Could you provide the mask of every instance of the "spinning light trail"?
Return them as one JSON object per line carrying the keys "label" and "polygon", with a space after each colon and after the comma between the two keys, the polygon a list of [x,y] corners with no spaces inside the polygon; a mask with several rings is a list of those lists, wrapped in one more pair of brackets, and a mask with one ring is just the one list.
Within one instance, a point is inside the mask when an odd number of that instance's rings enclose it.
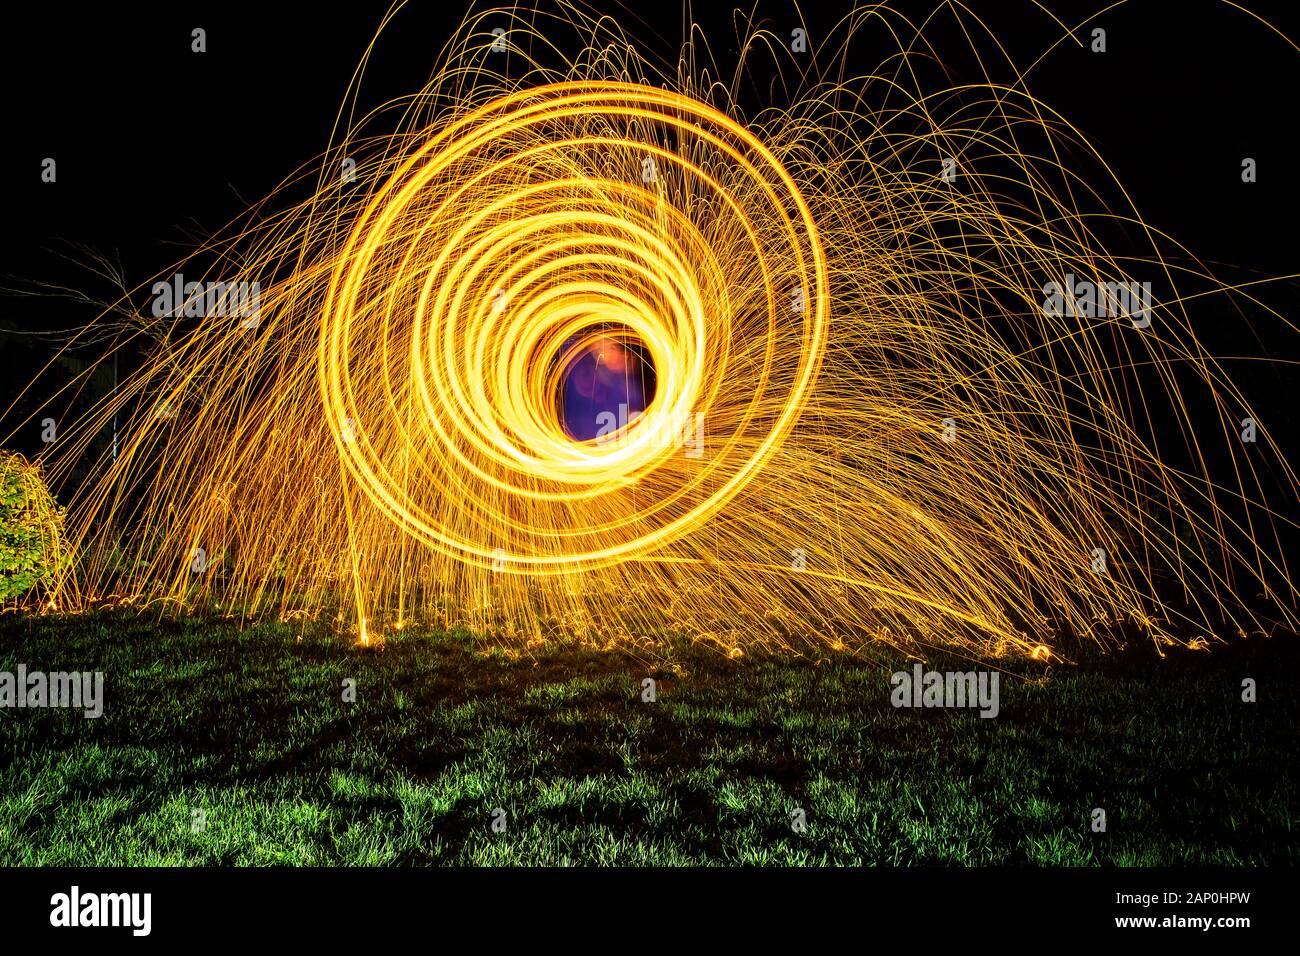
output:
{"label": "spinning light trail", "polygon": [[[1263,426],[1252,446],[1238,440],[1244,399],[1194,335],[1184,283],[1249,300],[1249,289],[1226,289],[1132,211],[1096,214],[1097,194],[1057,149],[1075,133],[1021,85],[927,89],[915,62],[926,57],[923,34],[883,6],[857,12],[843,24],[831,82],[803,70],[790,105],[745,118],[696,39],[674,70],[654,66],[612,22],[571,6],[552,18],[492,9],[468,18],[425,91],[340,129],[305,200],[274,212],[276,196],[203,253],[215,262],[206,278],[259,286],[257,316],[146,319],[175,325],[137,373],[64,436],[46,463],[56,480],[91,467],[70,504],[75,563],[50,596],[63,608],[110,600],[172,609],[215,603],[230,615],[334,616],[366,642],[411,624],[468,627],[506,641],[579,640],[604,646],[684,633],[735,653],[751,643],[795,649],[944,646],[987,657],[1065,652],[1075,637],[1109,641],[1133,630],[1159,642],[1206,640],[1268,626],[1238,595],[1268,594],[1273,620],[1293,621],[1294,599],[1270,500],[1295,501],[1295,477]],[[582,354],[643,361],[654,376],[643,409],[609,409],[611,425],[594,437],[578,436],[564,423],[565,380]],[[889,74],[846,79],[847,45],[864,32],[905,37]],[[740,77],[769,55],[789,74],[785,39],[755,28],[743,37]],[[1150,254],[1110,257],[1097,233],[1106,220],[1135,226]],[[126,420],[117,458],[91,455],[92,441],[115,413]],[[582,54],[553,66],[560,35],[579,38]]]}

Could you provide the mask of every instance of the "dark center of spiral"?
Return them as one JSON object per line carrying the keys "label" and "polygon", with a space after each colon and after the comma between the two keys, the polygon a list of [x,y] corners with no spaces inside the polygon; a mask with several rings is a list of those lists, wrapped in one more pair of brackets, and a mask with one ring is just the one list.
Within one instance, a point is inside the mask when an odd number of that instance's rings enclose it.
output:
{"label": "dark center of spiral", "polygon": [[592,332],[571,339],[560,351],[564,366],[558,378],[557,406],[561,425],[567,435],[577,441],[604,440],[629,427],[648,406],[655,394],[656,372],[645,348],[636,337],[625,333]]}

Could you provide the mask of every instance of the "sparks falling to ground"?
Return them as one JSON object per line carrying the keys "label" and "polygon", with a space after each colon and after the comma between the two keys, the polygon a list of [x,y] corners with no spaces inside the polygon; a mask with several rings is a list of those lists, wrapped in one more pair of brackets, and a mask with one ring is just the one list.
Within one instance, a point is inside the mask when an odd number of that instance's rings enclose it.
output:
{"label": "sparks falling to ground", "polygon": [[[358,119],[359,72],[327,153],[202,251],[217,262],[200,281],[258,290],[255,314],[225,315],[220,295],[179,321],[195,294],[139,324],[175,326],[115,393],[65,433],[43,463],[56,485],[81,468],[67,518],[74,561],[46,596],[68,610],[106,599],[178,611],[210,602],[239,617],[335,615],[366,643],[412,623],[467,627],[517,644],[559,638],[609,645],[683,633],[727,650],[945,646],[983,657],[1066,655],[1069,638],[1110,642],[1121,626],[1157,641],[1209,641],[1265,626],[1240,595],[1269,594],[1277,616],[1293,625],[1295,595],[1275,526],[1296,496],[1295,476],[1265,426],[1193,332],[1197,313],[1250,292],[1222,284],[1130,207],[1097,212],[1089,183],[1110,174],[1101,159],[1063,148],[1081,137],[1023,84],[934,88],[923,78],[924,34],[883,6],[856,11],[814,57],[758,26],[743,34],[737,76],[778,76],[784,105],[747,114],[698,35],[670,68],[645,57],[614,22],[575,5],[552,17],[488,9],[466,19],[424,91]],[[566,379],[584,354],[602,374],[650,374],[616,391],[595,432],[566,425]],[[894,31],[900,50],[875,75],[852,77],[843,66],[856,36]],[[1109,222],[1140,237],[1145,254],[1111,256],[1101,236]],[[89,459],[92,440],[115,418],[122,423],[117,454]],[[560,35],[583,51],[555,63]],[[971,19],[971,45],[994,41]],[[1077,43],[1063,24],[1055,43]]]}

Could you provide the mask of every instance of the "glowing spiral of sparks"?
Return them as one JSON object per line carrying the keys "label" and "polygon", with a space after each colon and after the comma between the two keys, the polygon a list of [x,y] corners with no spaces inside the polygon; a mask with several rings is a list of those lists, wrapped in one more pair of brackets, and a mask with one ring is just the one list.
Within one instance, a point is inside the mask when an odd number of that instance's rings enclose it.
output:
{"label": "glowing spiral of sparks", "polygon": [[[864,652],[877,644],[951,648],[972,656],[1067,660],[1070,639],[1117,643],[1128,634],[1193,644],[1298,620],[1283,536],[1300,482],[1261,416],[1196,334],[1203,310],[1265,309],[1252,283],[1230,286],[1146,222],[1099,154],[1061,147],[1083,137],[1020,83],[953,81],[915,23],[877,3],[853,11],[814,69],[780,37],[751,22],[738,39],[738,76],[772,77],[773,102],[748,112],[707,63],[707,44],[693,33],[673,69],[654,63],[613,19],[565,2],[549,16],[512,6],[470,13],[424,89],[368,114],[354,85],[328,150],[194,257],[211,264],[204,279],[261,284],[259,317],[145,315],[116,348],[144,356],[118,389],[64,429],[48,456],[52,482],[71,488],[67,525],[76,560],[50,586],[51,603],[76,610],[99,600],[254,617],[329,618],[364,641],[417,622],[515,646],[555,639],[602,647],[651,644],[685,635],[737,657],[745,646]],[[1073,307],[1076,279],[1098,289],[1147,289],[1143,319]],[[898,48],[875,75],[850,82],[850,44],[867,31]],[[1000,40],[962,8],[941,4],[974,49]],[[647,376],[625,393],[597,389],[596,377]],[[1071,27],[1049,17],[1049,52],[1072,40]],[[578,428],[569,389],[592,377]],[[197,281],[205,268],[187,259],[174,268]],[[123,422],[112,456],[101,436]]]}
{"label": "glowing spiral of sparks", "polygon": [[[792,178],[757,138],[727,116],[689,97],[647,85],[558,83],[502,97],[440,131],[404,163],[370,202],[340,255],[323,314],[319,366],[321,395],[334,422],[342,458],[374,504],[417,540],[471,561],[532,569],[594,567],[658,548],[699,525],[731,497],[785,441],[817,373],[827,334],[826,266],[810,211]],[[643,345],[661,386],[642,416],[595,440],[576,442],[561,428],[554,402],[565,354],[613,331]],[[697,420],[707,427],[708,457],[688,458],[682,451]],[[752,384],[743,394],[721,387],[734,379]],[[358,340],[383,343],[380,349],[355,347]],[[748,282],[731,281],[738,267]]]}

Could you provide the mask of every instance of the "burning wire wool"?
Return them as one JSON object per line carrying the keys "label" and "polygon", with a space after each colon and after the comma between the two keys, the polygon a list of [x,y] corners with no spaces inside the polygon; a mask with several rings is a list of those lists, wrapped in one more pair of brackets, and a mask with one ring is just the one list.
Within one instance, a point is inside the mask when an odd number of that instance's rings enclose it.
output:
{"label": "burning wire wool", "polygon": [[[924,88],[922,35],[885,7],[850,17],[821,82],[783,37],[756,27],[744,35],[738,76],[796,76],[783,105],[746,117],[697,38],[671,70],[646,59],[616,25],[574,6],[551,18],[490,9],[467,19],[426,90],[341,129],[323,161],[281,192],[309,183],[310,198],[275,212],[275,196],[207,250],[220,263],[195,288],[255,288],[255,311],[197,307],[186,315],[168,278],[170,333],[113,395],[65,432],[44,463],[55,478],[90,469],[70,500],[68,527],[77,561],[53,588],[61,607],[108,597],[181,608],[209,601],[236,615],[334,615],[368,642],[413,623],[466,627],[513,642],[576,638],[606,646],[683,633],[733,652],[751,644],[790,649],[943,646],[979,656],[1051,656],[1067,636],[1108,642],[1128,627],[1158,642],[1184,642],[1261,626],[1241,596],[1266,591],[1289,622],[1294,600],[1263,473],[1283,476],[1271,495],[1295,501],[1295,476],[1263,427],[1244,443],[1242,418],[1262,422],[1192,331],[1199,307],[1179,287],[1215,281],[1130,209],[1100,213],[1080,205],[1093,192],[1057,147],[1075,132],[1021,84]],[[574,432],[565,399],[583,355],[587,374],[642,375],[595,434]],[[877,75],[842,79],[854,37],[894,30],[900,50]],[[1112,258],[1099,237],[1107,220],[1136,227],[1148,254]],[[124,422],[116,456],[92,453],[92,442],[114,415]],[[555,64],[558,34],[580,38],[581,54]]]}

